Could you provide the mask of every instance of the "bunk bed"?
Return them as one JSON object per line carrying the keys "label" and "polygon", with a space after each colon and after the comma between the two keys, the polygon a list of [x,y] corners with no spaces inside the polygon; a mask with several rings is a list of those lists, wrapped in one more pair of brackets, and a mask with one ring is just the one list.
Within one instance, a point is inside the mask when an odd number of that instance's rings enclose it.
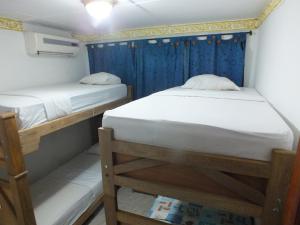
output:
{"label": "bunk bed", "polygon": [[[73,85],[68,95],[71,100],[72,107],[78,103],[78,99],[73,96],[80,96],[80,102],[85,102],[89,100],[90,104],[83,104],[81,107],[73,108],[71,113],[64,116],[51,120],[39,120],[30,127],[22,128],[22,122],[20,116],[20,107],[18,107],[19,111],[9,110],[8,104],[5,106],[7,111],[15,111],[13,112],[0,113],[0,169],[6,172],[6,175],[0,179],[0,225],[18,225],[61,224],[61,221],[67,221],[67,224],[82,225],[103,202],[103,196],[101,190],[101,179],[99,176],[100,172],[95,164],[96,160],[99,156],[93,156],[93,159],[89,156],[82,155],[55,171],[45,178],[30,187],[27,180],[27,176],[28,172],[24,162],[24,156],[38,150],[40,139],[46,135],[77,123],[94,117],[104,113],[107,110],[126,104],[132,100],[132,87],[119,87],[118,90],[123,90],[113,98],[110,98],[111,94],[107,94],[107,88],[114,86],[107,85],[101,90],[88,91],[88,89],[98,89],[93,85],[85,86],[85,90],[79,89]],[[77,190],[78,195],[71,201],[65,201],[61,206],[61,196],[65,196],[69,193]],[[26,103],[26,98],[32,98],[32,95],[25,96],[18,93],[7,93],[7,96],[18,97],[20,104]],[[80,167],[78,162],[74,164],[77,160],[91,162],[90,167]],[[64,214],[61,210],[65,210],[65,204],[69,207],[68,209],[72,216]],[[41,102],[34,99],[35,109]],[[74,211],[74,206],[78,203],[82,204],[75,208],[80,211]],[[49,205],[54,209],[51,215]],[[86,175],[89,179],[88,181],[83,179]],[[33,105],[31,100],[29,106]],[[44,222],[45,216],[48,220]],[[74,97],[74,102],[72,102],[72,97]],[[77,177],[72,177],[72,175],[77,175]],[[59,89],[64,90],[60,86]],[[46,203],[42,201],[46,199]]]}
{"label": "bunk bed", "polygon": [[285,199],[295,156],[295,152],[291,151],[293,144],[293,133],[283,120],[264,98],[253,89],[244,88],[240,91],[212,91],[190,90],[178,87],[151,95],[147,97],[106,112],[103,117],[102,126],[99,131],[102,154],[101,154],[104,191],[104,202],[108,225],[125,224],[143,224],[160,225],[164,223],[123,211],[118,209],[117,198],[117,188],[126,187],[145,193],[160,195],[231,212],[236,214],[260,218],[263,225],[280,225],[282,213],[282,204]]}

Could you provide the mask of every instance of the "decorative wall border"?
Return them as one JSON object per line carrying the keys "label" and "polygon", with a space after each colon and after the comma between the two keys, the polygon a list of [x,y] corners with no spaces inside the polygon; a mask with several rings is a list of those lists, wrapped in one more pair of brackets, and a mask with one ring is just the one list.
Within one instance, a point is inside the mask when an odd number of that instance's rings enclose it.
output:
{"label": "decorative wall border", "polygon": [[171,37],[169,36],[190,35],[204,33],[223,32],[230,31],[234,31],[249,30],[256,29],[257,21],[256,19],[244,19],[246,20],[227,21],[200,23],[170,25],[156,26],[143,28],[133,29],[124,30],[119,32],[111,33],[100,35],[74,35],[74,37],[84,42],[90,42],[97,41],[102,42],[111,41],[130,40],[141,39],[146,37],[150,38],[166,36]]}
{"label": "decorative wall border", "polygon": [[23,25],[21,21],[19,21],[11,19],[0,17],[0,29],[4,29],[18,31],[23,31]]}
{"label": "decorative wall border", "polygon": [[[267,18],[280,4],[284,0],[272,0],[259,16],[255,18],[241,20],[223,21],[215,22],[195,23],[187,24],[167,25],[125,30],[117,32],[104,34],[81,35],[79,34],[73,36],[83,42],[101,42],[131,40],[147,38],[166,37],[185,35],[189,35],[205,33],[227,32],[238,31],[252,30],[256,29],[262,25]],[[23,31],[23,25],[21,21],[0,17],[0,29],[5,29],[19,31]]]}
{"label": "decorative wall border", "polygon": [[259,16],[257,19],[258,25],[257,23],[257,28],[261,26],[271,13],[284,1],[282,0],[272,0],[264,10]]}
{"label": "decorative wall border", "polygon": [[256,18],[242,20],[217,22],[199,23],[188,24],[170,25],[149,27],[137,29],[130,29],[112,33],[103,34],[81,35],[75,35],[73,36],[83,42],[90,43],[96,42],[121,41],[140,39],[147,38],[166,37],[184,35],[189,35],[205,33],[223,32],[227,32],[249,30],[254,30],[260,27],[267,18],[280,4],[284,0],[272,0],[259,16]]}

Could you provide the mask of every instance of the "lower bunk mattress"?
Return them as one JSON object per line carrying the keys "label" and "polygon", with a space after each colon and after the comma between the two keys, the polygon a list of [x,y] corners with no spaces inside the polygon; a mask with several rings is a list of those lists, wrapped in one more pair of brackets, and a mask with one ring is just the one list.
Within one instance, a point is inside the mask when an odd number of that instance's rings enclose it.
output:
{"label": "lower bunk mattress", "polygon": [[37,225],[71,225],[77,220],[102,193],[102,184],[101,167],[99,155],[84,152],[79,155],[67,163],[60,167],[44,178],[35,183],[31,187],[31,192]]}
{"label": "lower bunk mattress", "polygon": [[113,128],[114,132],[114,137],[119,140],[169,148],[179,151],[184,151],[186,150],[242,158],[266,161],[271,160],[271,153],[273,148],[292,150],[294,137],[292,131],[280,116],[266,100],[254,89],[244,88],[240,91],[208,91],[185,89],[180,87],[176,87],[165,91],[159,92],[109,111],[106,111],[104,115],[102,125],[107,128]]}

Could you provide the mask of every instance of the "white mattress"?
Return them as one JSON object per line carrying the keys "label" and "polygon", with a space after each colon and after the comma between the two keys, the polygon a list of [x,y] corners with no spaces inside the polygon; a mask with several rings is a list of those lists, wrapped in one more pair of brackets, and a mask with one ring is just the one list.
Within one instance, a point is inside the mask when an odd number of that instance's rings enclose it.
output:
{"label": "white mattress", "polygon": [[32,185],[31,191],[37,225],[71,225],[83,214],[100,193],[102,193],[102,186],[101,167],[99,155],[95,155],[86,153],[82,153],[66,164],[51,173],[51,174]]}
{"label": "white mattress", "polygon": [[[70,98],[71,103],[72,107],[72,112],[76,112],[92,107],[104,104],[126,97],[127,93],[126,85],[122,84],[116,85],[89,85],[85,84],[71,83],[72,84],[67,84],[34,88],[28,89],[28,91],[38,91],[49,92],[49,94],[61,91],[65,94],[65,96]],[[43,123],[47,121],[47,117],[44,106],[43,102],[39,99],[32,97],[28,96],[24,96],[6,95],[0,93],[0,112],[16,112],[18,115],[18,121],[20,129],[28,128]]]}
{"label": "white mattress", "polygon": [[178,87],[161,92],[152,95],[130,103],[105,113],[103,119],[103,127],[113,128],[114,132],[115,138],[120,140],[170,148],[178,150],[183,150],[200,151],[204,153],[218,154],[243,158],[267,161],[271,160],[271,150],[274,148],[292,149],[293,143],[293,134],[291,130],[284,121],[265,99],[260,95],[254,89],[244,88],[240,91],[205,91],[185,89]]}

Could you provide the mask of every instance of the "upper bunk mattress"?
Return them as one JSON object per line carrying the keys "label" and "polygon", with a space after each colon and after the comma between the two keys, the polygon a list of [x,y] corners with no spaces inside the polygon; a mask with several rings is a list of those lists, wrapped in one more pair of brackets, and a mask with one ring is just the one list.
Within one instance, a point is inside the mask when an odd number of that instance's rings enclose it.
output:
{"label": "upper bunk mattress", "polygon": [[[45,101],[50,101],[53,110],[56,114],[58,109],[62,109],[66,108],[65,105],[70,105],[66,111],[65,114],[76,112],[117,100],[127,96],[127,90],[126,85],[122,84],[116,85],[89,85],[85,84],[71,83],[72,84],[67,84],[34,88],[9,92],[0,93],[0,112],[15,112],[18,116],[18,122],[20,129],[30,128],[31,127],[51,120],[47,114]],[[63,99],[59,99],[62,95]]]}
{"label": "upper bunk mattress", "polygon": [[178,87],[157,93],[106,112],[103,118],[103,127],[114,129],[115,138],[119,140],[164,147],[179,150],[201,151],[203,153],[217,154],[242,158],[267,161],[271,160],[271,151],[275,148],[279,148],[291,150],[293,146],[293,134],[291,130],[285,122],[264,98],[254,89],[244,88],[240,91],[208,91],[185,89]]}

